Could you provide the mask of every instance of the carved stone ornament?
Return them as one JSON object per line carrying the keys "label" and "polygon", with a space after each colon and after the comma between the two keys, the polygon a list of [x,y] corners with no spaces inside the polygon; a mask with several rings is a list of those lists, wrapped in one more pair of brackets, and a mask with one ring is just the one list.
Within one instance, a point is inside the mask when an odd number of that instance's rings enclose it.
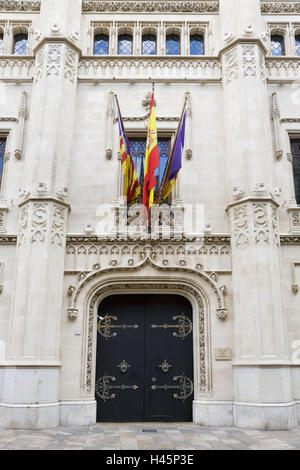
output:
{"label": "carved stone ornament", "polygon": [[76,308],[69,308],[68,311],[68,318],[71,320],[76,320],[78,315],[78,309]]}
{"label": "carved stone ornament", "polygon": [[295,1],[271,1],[267,2],[263,2],[261,5],[261,12],[265,14],[280,14],[287,13],[285,14],[296,13],[300,13],[300,3]]}
{"label": "carved stone ornament", "polygon": [[294,295],[297,295],[299,291],[299,287],[298,284],[292,284],[291,286],[291,290]]}
{"label": "carved stone ornament", "polygon": [[147,0],[138,0],[140,1],[133,0],[125,1],[117,0],[113,1],[93,0],[83,0],[82,5],[82,10],[84,13],[97,12],[123,13],[138,12],[152,13],[156,12],[165,13],[169,12],[182,13],[186,12],[187,13],[217,13],[219,10],[219,2],[210,0],[208,1],[189,1],[157,0],[153,1]]}
{"label": "carved stone ornament", "polygon": [[223,308],[221,309],[217,309],[217,316],[219,320],[225,320],[228,316],[228,310]]}
{"label": "carved stone ornament", "polygon": [[29,11],[36,12],[40,11],[41,0],[0,0],[0,11]]}

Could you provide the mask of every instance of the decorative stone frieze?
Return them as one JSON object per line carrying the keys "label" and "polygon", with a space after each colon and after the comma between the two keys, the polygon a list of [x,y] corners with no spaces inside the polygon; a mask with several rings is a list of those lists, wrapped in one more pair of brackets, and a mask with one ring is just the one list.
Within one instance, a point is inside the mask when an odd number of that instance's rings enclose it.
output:
{"label": "decorative stone frieze", "polygon": [[31,58],[17,57],[17,56],[13,58],[11,57],[0,58],[0,74],[1,80],[32,81],[34,70],[34,60]]}
{"label": "decorative stone frieze", "polygon": [[173,79],[191,80],[220,81],[221,77],[221,69],[219,60],[215,59],[184,57],[177,58],[165,57],[154,57],[145,59],[144,57],[138,56],[125,59],[121,57],[102,57],[91,58],[84,58],[79,61],[78,74],[78,79],[82,81],[128,79],[137,81],[144,80],[149,80],[149,76],[153,80],[169,81],[171,73]]}
{"label": "decorative stone frieze", "polygon": [[299,2],[291,1],[270,1],[268,2],[262,2],[261,5],[261,12],[264,14],[288,14],[299,13],[300,15],[300,4]]}
{"label": "decorative stone frieze", "polygon": [[92,271],[97,264],[102,268],[111,266],[128,267],[134,267],[138,265],[146,259],[150,259],[160,266],[179,267],[190,267],[198,271],[203,271],[209,263],[209,259],[219,259],[219,264],[221,271],[225,265],[230,272],[230,247],[226,244],[208,244],[193,242],[188,243],[176,241],[161,241],[153,242],[149,241],[143,242],[125,241],[105,242],[104,239],[102,243],[79,243],[81,244],[68,243],[66,250],[66,271],[71,272],[80,272],[81,270]]}
{"label": "decorative stone frieze", "polygon": [[266,58],[266,64],[268,79],[270,81],[287,80],[298,80],[300,72],[300,58]]}
{"label": "decorative stone frieze", "polygon": [[153,13],[157,12],[166,13],[217,13],[219,10],[219,1],[183,1],[163,0],[165,1],[157,0],[153,1],[147,0],[138,0],[140,1],[132,0],[125,1],[119,0],[111,1],[89,0],[83,0],[82,5],[82,11],[85,13],[97,12],[108,13]]}
{"label": "decorative stone frieze", "polygon": [[22,11],[31,12],[39,12],[40,10],[41,1],[39,0],[0,0],[0,11],[4,11],[11,12],[9,11],[20,12],[24,12]]}

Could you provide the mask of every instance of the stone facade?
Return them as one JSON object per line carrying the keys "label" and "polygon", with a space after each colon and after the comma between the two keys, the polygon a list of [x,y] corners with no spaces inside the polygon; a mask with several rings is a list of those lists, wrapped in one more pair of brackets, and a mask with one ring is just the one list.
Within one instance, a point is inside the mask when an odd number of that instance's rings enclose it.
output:
{"label": "stone facade", "polygon": [[[295,53],[294,38],[300,29],[300,1],[218,0],[173,1],[0,0],[0,26],[3,30],[3,47],[0,57],[0,135],[7,138],[0,195],[0,425],[9,428],[36,428],[93,424],[96,419],[95,388],[96,314],[98,305],[107,294],[131,292],[178,293],[189,299],[194,311],[194,386],[193,421],[199,425],[275,429],[288,429],[300,423],[300,331],[299,306],[300,262],[300,213],[296,203],[291,158],[290,137],[300,138],[299,85],[300,58]],[[185,96],[189,100],[183,168],[175,188],[170,215],[162,212],[151,234],[142,232],[136,207],[128,214],[122,200],[122,180],[114,99],[117,92],[129,136],[145,136],[152,82],[155,86],[158,133],[174,138]],[[141,35],[151,29],[157,36],[157,56],[141,55]],[[133,56],[117,55],[117,37],[120,32],[133,33]],[[181,34],[181,56],[166,56],[165,37],[169,31]],[[109,55],[93,56],[94,33],[108,33],[110,38]],[[189,36],[194,30],[204,35],[205,55],[192,57],[189,52]],[[270,35],[279,31],[285,38],[286,56],[271,56]],[[28,33],[27,55],[11,55],[14,33]],[[201,214],[201,225],[186,228],[195,212]]]}

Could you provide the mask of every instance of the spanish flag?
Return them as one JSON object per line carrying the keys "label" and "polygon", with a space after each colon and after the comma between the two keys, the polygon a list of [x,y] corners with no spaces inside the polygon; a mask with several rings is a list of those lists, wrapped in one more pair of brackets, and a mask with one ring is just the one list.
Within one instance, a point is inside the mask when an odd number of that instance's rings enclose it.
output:
{"label": "spanish flag", "polygon": [[131,156],[130,146],[128,137],[125,131],[123,122],[120,111],[118,100],[116,98],[118,107],[118,118],[120,141],[120,147],[121,159],[124,176],[124,194],[127,198],[127,204],[130,205],[138,202],[138,197],[141,192],[140,184],[137,176],[135,167],[134,162]]}
{"label": "spanish flag", "polygon": [[156,169],[159,165],[159,155],[157,135],[156,118],[154,103],[154,93],[152,93],[152,98],[151,102],[150,115],[148,130],[145,160],[144,184],[143,187],[143,205],[147,208],[148,212],[153,204],[154,200],[154,188],[156,184],[155,173],[154,175]]}

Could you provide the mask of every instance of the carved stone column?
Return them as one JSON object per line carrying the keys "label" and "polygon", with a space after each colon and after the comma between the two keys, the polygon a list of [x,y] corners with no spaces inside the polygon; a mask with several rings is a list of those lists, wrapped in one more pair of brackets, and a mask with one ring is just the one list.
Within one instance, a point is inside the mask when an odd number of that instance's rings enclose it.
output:
{"label": "carved stone column", "polygon": [[[288,354],[285,315],[281,290],[280,271],[280,244],[278,232],[277,204],[268,196],[274,187],[273,179],[275,174],[272,141],[270,112],[265,75],[265,49],[259,38],[261,34],[261,24],[259,20],[260,0],[220,0],[220,18],[225,36],[225,45],[220,54],[223,68],[223,80],[226,174],[229,205],[227,211],[231,221],[235,351],[234,370],[235,392],[233,412],[235,426],[275,429],[290,428],[296,424],[295,404],[292,395]],[[230,43],[226,45],[226,38],[231,36]]]}
{"label": "carved stone column", "polygon": [[45,36],[35,50],[36,62],[36,72],[32,90],[30,116],[23,188],[23,199],[20,204],[20,218],[16,260],[16,268],[6,361],[0,365],[0,381],[2,385],[2,394],[0,404],[0,425],[7,427],[34,428],[57,426],[60,421],[59,385],[60,361],[60,330],[67,220],[69,210],[68,197],[69,175],[77,83],[77,68],[80,51],[72,40],[68,39],[71,32],[76,39],[81,12],[81,0],[42,0],[40,24]]}

